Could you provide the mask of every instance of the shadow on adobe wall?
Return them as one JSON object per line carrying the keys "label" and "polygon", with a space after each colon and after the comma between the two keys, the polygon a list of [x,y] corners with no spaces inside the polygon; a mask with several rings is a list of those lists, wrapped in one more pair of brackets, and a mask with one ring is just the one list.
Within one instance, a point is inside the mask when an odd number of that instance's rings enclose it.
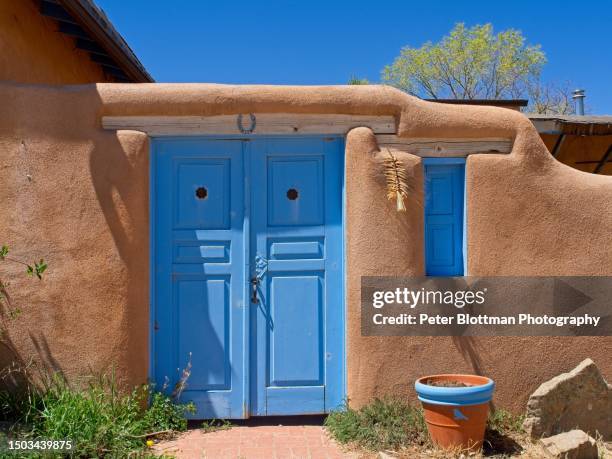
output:
{"label": "shadow on adobe wall", "polygon": [[20,391],[31,385],[46,379],[51,375],[59,375],[63,380],[65,377],[64,372],[60,364],[53,356],[45,335],[39,332],[37,337],[31,330],[28,334],[39,358],[31,356],[28,358],[24,356],[10,334],[13,321],[18,319],[19,315],[12,315],[20,309],[13,302],[12,298],[4,285],[0,282],[0,293],[1,297],[0,307],[0,390],[11,392]]}
{"label": "shadow on adobe wall", "polygon": [[149,157],[149,146],[148,137],[141,132],[127,131],[109,132],[98,133],[90,157],[91,178],[98,202],[113,239],[114,244],[125,270],[119,278],[110,280],[109,285],[116,285],[126,288],[121,305],[116,305],[121,315],[119,324],[120,336],[111,337],[120,341],[113,354],[117,361],[118,374],[125,375],[124,383],[130,386],[146,383],[148,374],[149,298]]}
{"label": "shadow on adobe wall", "polygon": [[475,374],[484,376],[482,368],[482,362],[478,350],[478,341],[474,337],[468,336],[453,336],[452,339],[453,344],[463,357],[465,361],[471,365]]}
{"label": "shadow on adobe wall", "polygon": [[[455,347],[461,354],[465,361],[469,363],[473,370],[474,374],[482,376],[488,376],[484,373],[482,360],[479,354],[478,347],[478,342],[476,338],[471,336],[452,336],[452,342]],[[495,412],[495,405],[492,399],[489,403],[489,408],[491,412]],[[503,441],[507,443],[508,439]],[[504,440],[500,437],[500,441]]]}

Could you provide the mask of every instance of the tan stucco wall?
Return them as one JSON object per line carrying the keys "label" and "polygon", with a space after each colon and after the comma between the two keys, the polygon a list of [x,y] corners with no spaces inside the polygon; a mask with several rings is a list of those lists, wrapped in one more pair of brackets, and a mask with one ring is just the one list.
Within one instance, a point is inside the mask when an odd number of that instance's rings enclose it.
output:
{"label": "tan stucco wall", "polygon": [[[473,155],[467,161],[469,273],[475,275],[550,275],[555,274],[612,275],[612,205],[612,178],[585,174],[558,163],[549,154],[529,120],[516,111],[487,107],[444,106],[421,101],[391,88],[372,86],[336,87],[290,87],[199,85],[101,85],[60,88],[0,84],[0,99],[8,101],[0,107],[0,202],[4,203],[0,225],[0,236],[22,257],[31,258],[43,255],[50,261],[49,273],[42,282],[21,279],[11,267],[13,302],[23,304],[24,314],[12,327],[11,338],[24,356],[32,355],[71,376],[116,367],[120,378],[131,385],[146,379],[148,356],[148,138],[136,132],[104,132],[100,126],[100,115],[202,115],[264,112],[388,114],[397,116],[399,135],[407,137],[510,137],[516,140],[511,155]],[[484,373],[497,380],[496,404],[520,411],[529,393],[550,376],[569,369],[585,357],[594,358],[607,378],[612,380],[612,338],[389,338],[360,336],[360,277],[364,275],[410,275],[423,273],[422,173],[418,156],[397,153],[409,173],[414,191],[407,214],[398,214],[386,197],[379,164],[383,157],[369,128],[357,128],[349,133],[346,144],[347,236],[347,353],[348,397],[358,406],[374,396],[392,392],[413,397],[413,380],[426,373],[464,371]]]}
{"label": "tan stucco wall", "polygon": [[[524,409],[528,395],[543,381],[561,372],[571,369],[587,356],[594,359],[609,379],[612,371],[612,338],[458,337],[362,337],[360,325],[360,277],[364,275],[423,275],[423,244],[422,215],[414,203],[408,207],[413,209],[405,218],[394,211],[392,206],[371,205],[373,197],[383,198],[385,189],[374,161],[375,137],[368,129],[351,131],[347,139],[348,329],[348,396],[357,405],[367,402],[371,397],[388,393],[402,393],[414,399],[413,382],[419,375],[452,372],[474,372],[492,377],[497,381],[495,404],[518,412]],[[517,124],[515,147],[511,155],[473,155],[468,158],[466,171],[468,256],[469,275],[609,275],[612,270],[612,205],[612,182],[609,178],[582,173],[555,161],[546,150],[532,126]],[[407,154],[403,161],[410,170],[420,160]],[[430,134],[445,135],[444,125],[437,129],[426,130]],[[414,187],[421,187],[422,175],[415,174]],[[384,230],[374,223],[363,222],[384,222]],[[502,114],[493,110],[488,117]],[[418,130],[419,137],[427,132]]]}
{"label": "tan stucco wall", "polygon": [[38,9],[37,2],[33,0],[1,0],[0,5],[0,80],[29,83],[72,84],[100,82],[110,81],[104,74],[100,66],[92,62],[87,52],[77,49],[73,39],[58,32],[56,22],[41,15]]}

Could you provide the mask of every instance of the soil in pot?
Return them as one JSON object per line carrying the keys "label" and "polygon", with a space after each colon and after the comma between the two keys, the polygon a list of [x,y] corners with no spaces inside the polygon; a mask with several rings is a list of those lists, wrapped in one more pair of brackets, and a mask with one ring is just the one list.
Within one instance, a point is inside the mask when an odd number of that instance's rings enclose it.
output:
{"label": "soil in pot", "polygon": [[444,380],[432,379],[430,380],[425,380],[424,383],[430,386],[441,387],[473,387],[473,385],[469,384],[460,381],[448,380]]}

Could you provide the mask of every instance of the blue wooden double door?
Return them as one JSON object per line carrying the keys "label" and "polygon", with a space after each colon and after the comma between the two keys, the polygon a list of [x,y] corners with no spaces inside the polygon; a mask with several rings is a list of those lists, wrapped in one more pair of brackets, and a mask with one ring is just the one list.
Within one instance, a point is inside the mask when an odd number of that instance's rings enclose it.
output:
{"label": "blue wooden double door", "polygon": [[153,337],[152,366],[156,383],[170,393],[184,381],[180,401],[194,401],[197,411],[193,418],[243,418],[251,416],[325,413],[341,405],[344,395],[343,255],[342,216],[343,158],[341,139],[305,138],[255,138],[247,139],[162,139],[154,141],[152,185],[154,221]]}

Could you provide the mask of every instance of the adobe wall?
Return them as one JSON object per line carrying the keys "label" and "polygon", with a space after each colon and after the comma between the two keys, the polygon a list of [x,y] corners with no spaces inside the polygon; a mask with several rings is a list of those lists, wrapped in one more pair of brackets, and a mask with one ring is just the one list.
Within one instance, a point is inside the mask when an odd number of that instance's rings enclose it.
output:
{"label": "adobe wall", "polygon": [[109,81],[105,76],[100,66],[91,61],[88,53],[76,48],[74,40],[58,32],[58,26],[56,22],[41,15],[36,2],[32,0],[8,0],[0,2],[0,80],[30,83],[65,84],[74,84]]}
{"label": "adobe wall", "polygon": [[[422,215],[416,210],[405,215],[398,215],[391,204],[372,205],[372,199],[384,200],[385,184],[376,168],[376,139],[370,130],[361,128],[349,133],[347,143],[347,178],[348,290],[347,295],[348,371],[348,397],[356,406],[365,403],[372,397],[388,393],[403,394],[414,399],[413,380],[424,374],[474,372],[492,377],[497,383],[495,404],[517,412],[524,410],[528,396],[544,381],[575,366],[584,358],[592,357],[609,381],[612,369],[612,337],[362,337],[360,319],[360,277],[364,275],[423,275],[423,232]],[[549,154],[531,125],[517,125],[515,144],[511,155],[472,155],[468,157],[466,171],[468,258],[468,274],[478,276],[525,275],[609,275],[612,270],[612,205],[612,182],[610,178],[583,173],[557,162]],[[420,159],[406,154],[403,160],[409,170],[414,170]],[[442,124],[439,130],[418,131],[418,136],[445,135]],[[422,173],[414,173],[414,187],[422,187]],[[491,112],[486,117],[502,114]]]}
{"label": "adobe wall", "polygon": [[[72,378],[114,366],[123,383],[130,385],[145,381],[148,367],[149,289],[148,140],[144,134],[129,131],[107,132],[100,128],[100,115],[200,115],[276,112],[396,115],[399,134],[406,137],[512,137],[515,143],[511,155],[473,155],[467,160],[468,268],[471,275],[551,275],[555,274],[612,275],[612,205],[612,178],[581,173],[557,162],[549,154],[531,123],[521,113],[499,108],[430,104],[387,87],[370,86],[308,87],[237,86],[193,84],[107,84],[67,87],[52,87],[0,84],[0,151],[1,242],[9,244],[20,258],[46,257],[51,267],[42,282],[22,278],[19,268],[4,264],[14,304],[22,306],[25,313],[11,325],[10,339],[24,360],[31,356]],[[383,157],[369,128],[356,128],[347,135],[346,149],[347,229],[347,354],[348,396],[357,406],[378,395],[392,392],[412,396],[413,379],[426,373],[467,371],[487,374],[499,382],[495,404],[520,411],[529,393],[548,377],[569,369],[588,355],[595,360],[608,380],[612,380],[612,338],[456,338],[360,337],[360,277],[364,275],[418,275],[423,273],[423,217],[417,201],[422,200],[422,174],[419,157],[398,153],[416,190],[408,204],[408,212],[399,214],[386,198],[380,163]],[[6,348],[2,354],[4,361],[12,357]]]}

